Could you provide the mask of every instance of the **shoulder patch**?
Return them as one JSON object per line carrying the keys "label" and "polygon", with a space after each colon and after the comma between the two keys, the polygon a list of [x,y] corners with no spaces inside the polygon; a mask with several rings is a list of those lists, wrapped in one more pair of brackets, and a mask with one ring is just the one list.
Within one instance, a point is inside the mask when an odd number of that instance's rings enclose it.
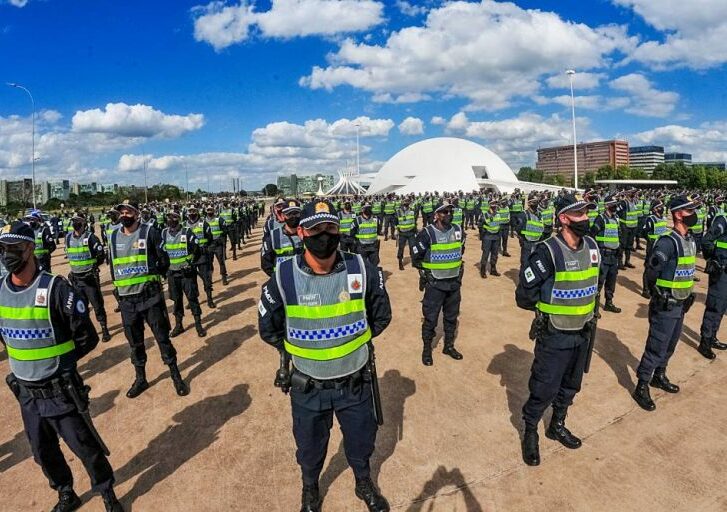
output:
{"label": "shoulder patch", "polygon": [[82,300],[78,300],[76,303],[76,311],[80,314],[85,314],[86,312],[86,307]]}
{"label": "shoulder patch", "polygon": [[[535,264],[542,274],[544,274],[546,273],[546,269],[544,263],[539,259],[538,258],[535,262]],[[527,268],[531,270],[532,273],[532,269],[530,269],[530,267]]]}
{"label": "shoulder patch", "polygon": [[527,282],[529,283],[534,281],[535,279],[535,275],[531,267],[527,267],[524,271],[524,275]]}
{"label": "shoulder patch", "polygon": [[261,317],[266,315],[267,314],[267,310],[264,305],[262,301],[263,300],[260,300],[258,306],[259,313]]}

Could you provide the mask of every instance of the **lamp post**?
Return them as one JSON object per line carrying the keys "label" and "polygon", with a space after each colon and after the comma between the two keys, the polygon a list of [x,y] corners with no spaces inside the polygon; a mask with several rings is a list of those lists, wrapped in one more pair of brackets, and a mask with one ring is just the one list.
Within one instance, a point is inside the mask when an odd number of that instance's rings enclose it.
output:
{"label": "lamp post", "polygon": [[31,157],[32,179],[32,187],[33,191],[32,195],[33,201],[33,209],[36,209],[36,199],[35,176],[35,153],[34,144],[35,122],[35,106],[33,97],[30,91],[25,87],[17,83],[7,83],[8,86],[19,89],[25,91],[28,95],[31,101],[32,109],[32,152]]}
{"label": "lamp post", "polygon": [[575,70],[570,69],[565,72],[569,77],[570,84],[572,113],[573,144],[574,156],[574,187],[577,191],[578,187],[578,177],[577,154],[576,122],[575,113],[574,89],[573,86],[573,77],[576,73]]}

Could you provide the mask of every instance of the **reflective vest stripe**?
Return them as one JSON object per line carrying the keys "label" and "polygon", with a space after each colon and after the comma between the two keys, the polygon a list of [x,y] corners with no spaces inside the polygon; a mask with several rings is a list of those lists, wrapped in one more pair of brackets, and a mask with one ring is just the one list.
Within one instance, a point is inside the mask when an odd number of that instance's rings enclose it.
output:
{"label": "reflective vest stripe", "polygon": [[284,345],[287,352],[291,354],[302,358],[320,361],[327,361],[344,357],[352,353],[372,339],[372,334],[370,328],[367,328],[362,335],[342,345],[330,348],[315,349],[299,347],[291,344],[285,339]]}
{"label": "reflective vest stripe", "polygon": [[0,306],[0,317],[15,320],[46,320],[50,318],[48,308],[44,307],[34,307],[32,308],[20,307]]}
{"label": "reflective vest stripe", "polygon": [[593,301],[588,304],[576,306],[558,305],[550,304],[542,302],[537,302],[537,309],[546,314],[551,314],[573,316],[577,316],[586,315],[595,309],[595,301]]}
{"label": "reflective vest stripe", "polygon": [[117,287],[121,287],[130,286],[136,284],[141,284],[147,282],[159,281],[161,276],[155,275],[145,275],[126,279],[114,280],[113,284]]}
{"label": "reflective vest stripe", "polygon": [[352,313],[361,312],[365,310],[365,304],[363,299],[355,299],[348,301],[329,305],[313,306],[290,305],[286,306],[286,316],[292,317],[308,319],[331,318],[343,316]]}
{"label": "reflective vest stripe", "polygon": [[599,267],[592,267],[583,271],[572,271],[556,272],[555,277],[555,281],[579,281],[588,279],[599,275]]}
{"label": "reflective vest stripe", "polygon": [[12,347],[9,345],[6,346],[8,356],[19,361],[35,361],[48,359],[60,356],[75,350],[75,342],[71,340],[60,344],[48,347],[32,349],[20,349]]}
{"label": "reflective vest stripe", "polygon": [[129,264],[134,263],[147,262],[147,255],[136,255],[124,257],[114,258],[112,262],[114,265],[118,265]]}
{"label": "reflective vest stripe", "polygon": [[435,263],[425,262],[422,263],[423,268],[430,269],[450,269],[457,268],[461,266],[461,260],[454,262]]}

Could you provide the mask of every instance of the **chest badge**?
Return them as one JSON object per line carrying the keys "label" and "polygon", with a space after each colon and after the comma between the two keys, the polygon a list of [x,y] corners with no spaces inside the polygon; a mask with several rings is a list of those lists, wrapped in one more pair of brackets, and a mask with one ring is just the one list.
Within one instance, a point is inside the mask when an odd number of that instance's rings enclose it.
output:
{"label": "chest badge", "polygon": [[40,288],[36,290],[35,301],[35,305],[38,306],[46,306],[47,304],[47,294],[48,290],[44,288]]}

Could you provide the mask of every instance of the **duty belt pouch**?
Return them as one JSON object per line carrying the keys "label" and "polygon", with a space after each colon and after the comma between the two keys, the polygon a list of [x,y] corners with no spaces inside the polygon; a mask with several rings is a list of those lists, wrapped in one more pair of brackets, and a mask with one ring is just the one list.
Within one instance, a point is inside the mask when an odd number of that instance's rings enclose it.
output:
{"label": "duty belt pouch", "polygon": [[17,400],[19,399],[20,391],[21,390],[20,385],[17,379],[13,373],[9,373],[6,377],[6,383]]}
{"label": "duty belt pouch", "polygon": [[299,372],[294,370],[290,378],[290,385],[293,390],[304,393],[307,393],[311,390],[312,386],[311,378],[310,377]]}

